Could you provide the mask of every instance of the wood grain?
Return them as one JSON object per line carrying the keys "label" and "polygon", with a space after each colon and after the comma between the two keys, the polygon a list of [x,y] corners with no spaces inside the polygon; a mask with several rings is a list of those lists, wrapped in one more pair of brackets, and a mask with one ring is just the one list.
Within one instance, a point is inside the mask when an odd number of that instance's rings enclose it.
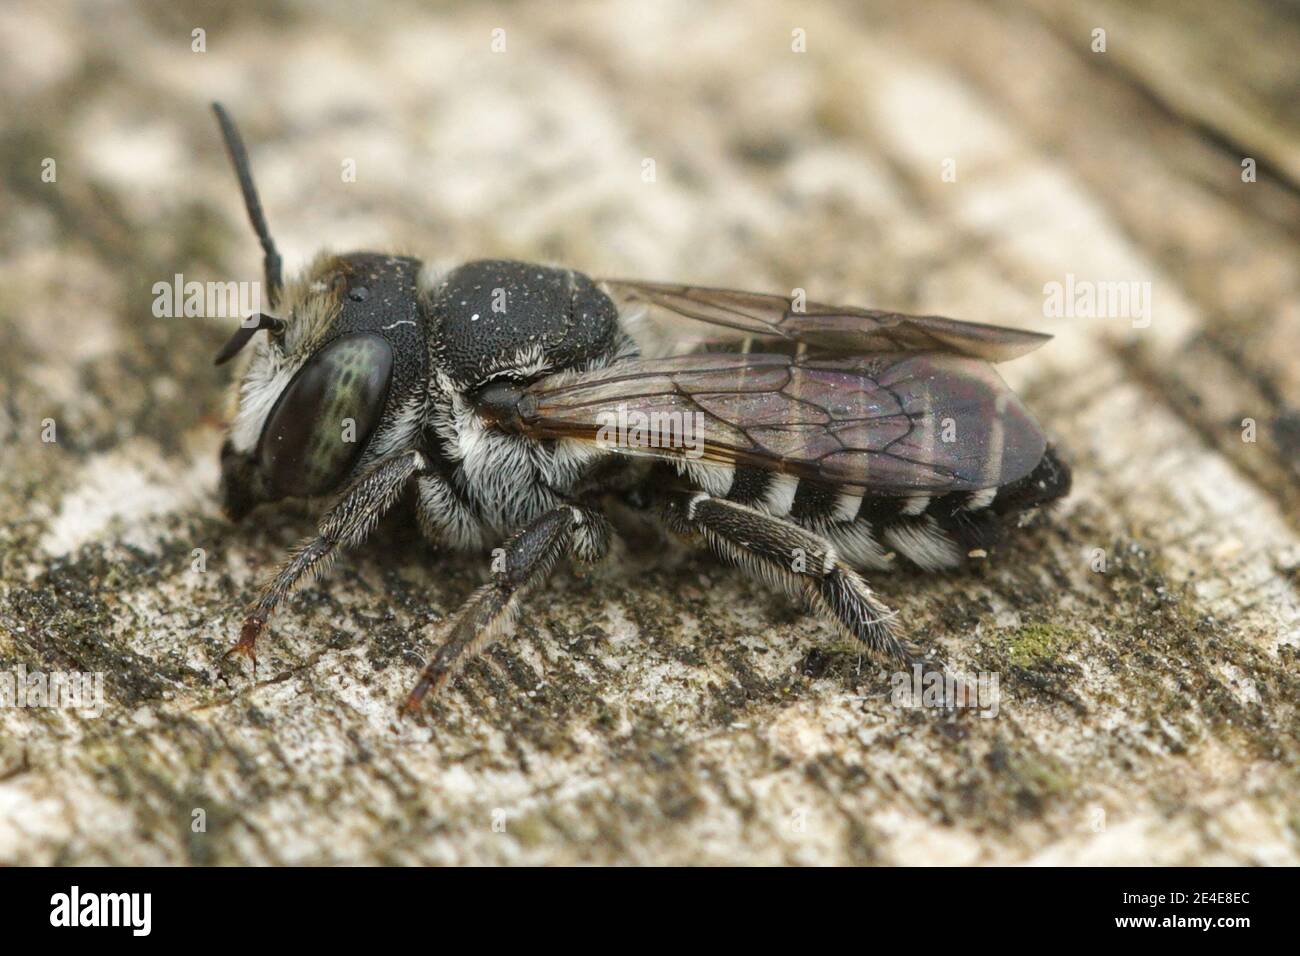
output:
{"label": "wood grain", "polygon": [[[288,3],[260,13],[186,2],[131,9],[13,2],[0,13],[0,439],[0,672],[74,670],[104,675],[104,713],[0,706],[0,863],[1300,863],[1300,273],[1300,137],[1294,105],[1296,16],[1285,3],[1154,4],[940,1],[923,4],[668,4],[452,5],[435,13],[402,3],[359,24],[347,7],[311,15]],[[155,281],[255,279],[260,261],[206,104],[220,97],[243,124],[271,227],[292,272],[320,248],[391,247],[447,262],[488,255],[559,261],[593,273],[744,288],[1055,332],[1052,344],[1002,369],[1075,469],[1075,493],[968,574],[876,576],[872,582],[914,636],[941,646],[959,667],[999,675],[999,715],[952,717],[894,706],[883,669],[784,600],[695,554],[624,547],[609,568],[564,573],[531,600],[518,634],[472,665],[425,717],[399,724],[395,707],[487,563],[436,553],[400,518],[289,603],[269,631],[256,681],[217,666],[259,581],[312,526],[308,508],[289,505],[232,528],[219,517],[214,490],[227,375],[210,364],[230,321],[153,317]],[[1150,283],[1150,314],[1098,318],[1047,316],[1044,286],[1069,281]],[[1093,28],[1107,29],[1107,52],[1090,49]],[[206,53],[191,52],[192,29],[206,29]]]}

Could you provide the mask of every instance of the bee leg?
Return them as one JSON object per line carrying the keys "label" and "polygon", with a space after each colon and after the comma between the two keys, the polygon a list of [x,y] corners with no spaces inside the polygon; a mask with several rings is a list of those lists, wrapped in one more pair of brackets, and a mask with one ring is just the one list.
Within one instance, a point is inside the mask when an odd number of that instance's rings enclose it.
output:
{"label": "bee leg", "polygon": [[[841,559],[832,545],[822,537],[792,523],[748,507],[701,492],[669,501],[669,524],[680,530],[699,533],[720,557],[804,598],[812,609],[864,645],[876,657],[910,667],[923,661],[925,655],[901,639],[894,624],[894,613],[879,600],[861,576]],[[968,690],[958,681],[958,698],[964,698]]]}
{"label": "bee leg", "polygon": [[403,704],[402,713],[409,714],[418,710],[427,695],[439,693],[471,657],[477,655],[512,625],[523,593],[548,575],[559,558],[567,552],[585,561],[597,560],[608,548],[611,528],[603,515],[590,508],[567,504],[547,512],[511,537],[495,558],[492,580],[475,591],[456,615],[449,637],[437,650],[424,669],[418,682]]}
{"label": "bee leg", "polygon": [[409,480],[426,468],[425,461],[419,451],[407,451],[383,459],[351,486],[338,503],[323,516],[318,526],[318,536],[306,542],[265,586],[245,616],[238,642],[223,655],[223,660],[235,654],[249,656],[256,668],[255,643],[272,611],[304,576],[322,571],[340,547],[352,547],[365,539],[381,517],[397,500]]}

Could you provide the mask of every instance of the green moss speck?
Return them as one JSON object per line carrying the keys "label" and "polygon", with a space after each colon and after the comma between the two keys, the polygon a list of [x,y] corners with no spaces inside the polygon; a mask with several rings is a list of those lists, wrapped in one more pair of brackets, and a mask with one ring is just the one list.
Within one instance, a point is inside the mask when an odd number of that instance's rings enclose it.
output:
{"label": "green moss speck", "polygon": [[1062,652],[1079,641],[1081,635],[1071,628],[1042,622],[1035,622],[1020,626],[1004,640],[1008,659],[1016,667],[1028,669],[1038,665],[1055,661]]}

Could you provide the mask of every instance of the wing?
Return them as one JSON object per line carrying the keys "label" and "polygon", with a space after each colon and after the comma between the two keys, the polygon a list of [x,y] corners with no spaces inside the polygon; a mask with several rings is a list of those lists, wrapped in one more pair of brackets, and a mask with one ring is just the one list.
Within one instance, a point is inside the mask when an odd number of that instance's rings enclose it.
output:
{"label": "wing", "polygon": [[529,386],[519,406],[521,428],[536,438],[574,438],[625,454],[750,466],[864,489],[874,494],[936,493],[997,487],[1028,474],[1044,455],[1045,439],[1037,424],[991,366],[982,361],[941,353],[908,353],[823,359],[759,353],[741,354],[715,353],[625,362],[598,371],[555,375]]}
{"label": "wing", "polygon": [[641,303],[658,308],[659,314],[645,317],[651,327],[645,333],[656,340],[649,349],[656,354],[681,354],[713,346],[736,346],[748,339],[756,340],[756,350],[772,351],[772,343],[784,340],[832,353],[859,354],[869,352],[940,351],[999,363],[1027,353],[1050,339],[1050,335],[934,316],[923,316],[806,302],[802,310],[794,310],[792,300],[780,296],[704,287],[615,279],[598,280],[604,289],[620,306]]}

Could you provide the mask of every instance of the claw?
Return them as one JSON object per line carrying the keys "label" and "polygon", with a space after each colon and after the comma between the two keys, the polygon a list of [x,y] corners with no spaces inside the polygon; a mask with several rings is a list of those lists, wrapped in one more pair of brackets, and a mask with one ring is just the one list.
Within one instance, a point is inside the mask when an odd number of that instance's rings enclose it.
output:
{"label": "claw", "polygon": [[399,717],[408,717],[418,713],[422,706],[426,697],[432,692],[436,694],[444,681],[438,681],[428,676],[422,676],[420,680],[408,695],[399,711]]}
{"label": "claw", "polygon": [[266,620],[255,615],[251,615],[245,619],[242,626],[239,640],[228,650],[223,655],[221,659],[223,663],[232,656],[237,654],[248,657],[252,663],[254,680],[256,677],[257,660],[255,650],[255,645]]}

